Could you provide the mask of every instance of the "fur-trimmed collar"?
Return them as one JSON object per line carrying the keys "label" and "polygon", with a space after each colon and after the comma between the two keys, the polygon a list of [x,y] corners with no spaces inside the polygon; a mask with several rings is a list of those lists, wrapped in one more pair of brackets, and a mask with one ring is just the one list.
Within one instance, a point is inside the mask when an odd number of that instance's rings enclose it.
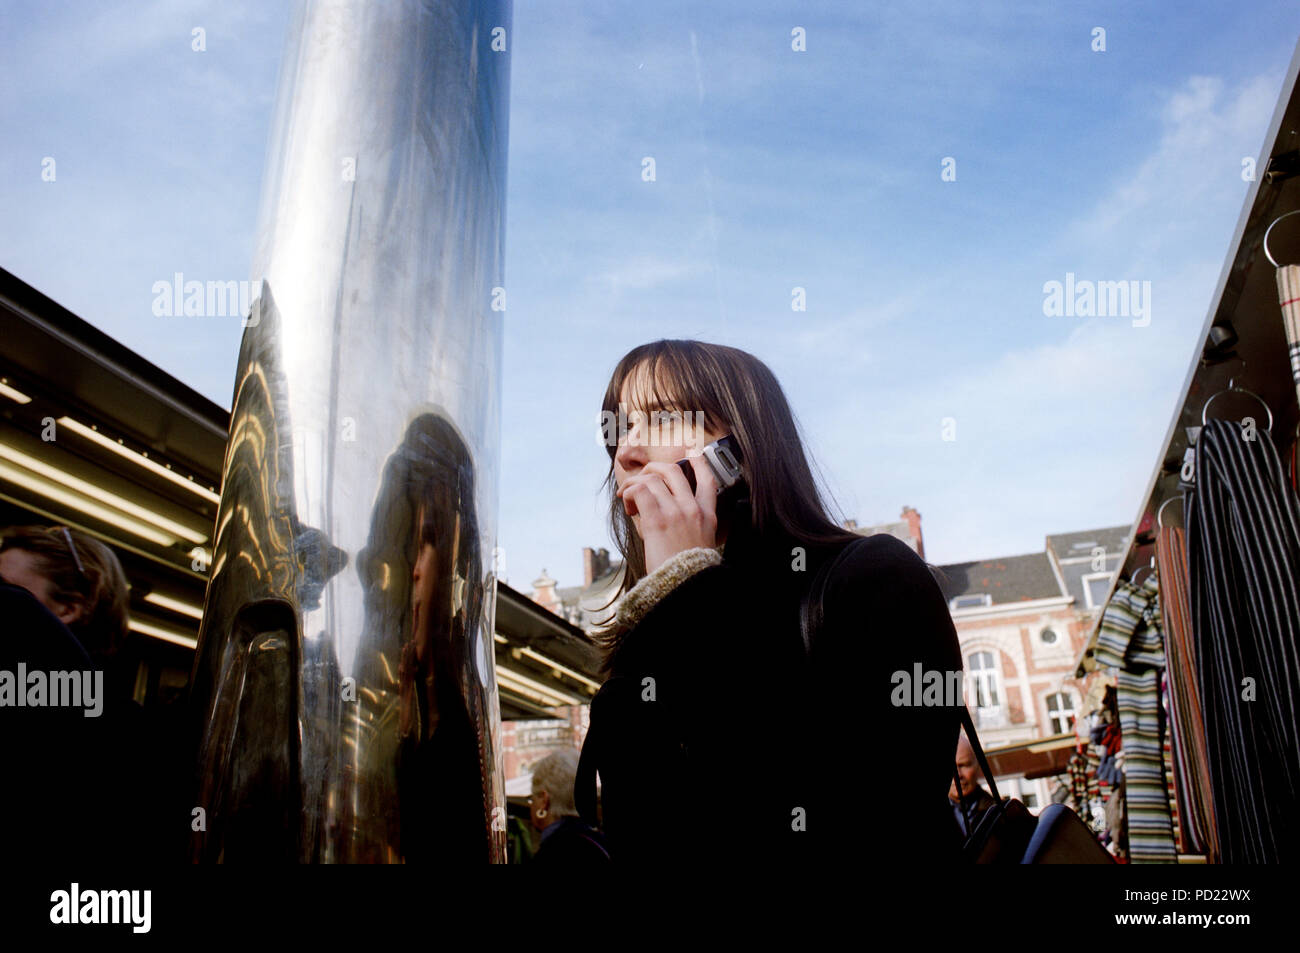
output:
{"label": "fur-trimmed collar", "polygon": [[720,564],[723,558],[721,548],[698,547],[678,552],[640,580],[616,602],[614,609],[614,628],[621,634],[635,627],[655,605],[671,591],[691,576],[706,568]]}

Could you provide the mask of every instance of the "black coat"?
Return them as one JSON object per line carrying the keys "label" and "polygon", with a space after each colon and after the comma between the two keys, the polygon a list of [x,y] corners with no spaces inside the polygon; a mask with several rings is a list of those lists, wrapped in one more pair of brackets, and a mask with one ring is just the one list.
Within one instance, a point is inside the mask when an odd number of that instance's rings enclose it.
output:
{"label": "black coat", "polygon": [[[3,760],[5,776],[0,788],[0,815],[4,820],[5,853],[20,863],[65,856],[85,841],[87,828],[93,834],[99,805],[84,783],[86,761],[98,736],[96,719],[85,718],[80,709],[49,707],[14,707],[0,706],[0,756]],[[0,669],[16,679],[20,662],[30,672],[83,672],[91,669],[92,661],[71,631],[26,589],[0,582]]]}
{"label": "black coat", "polygon": [[611,861],[601,834],[591,828],[579,818],[566,816],[560,819],[541,844],[529,863],[549,867],[603,867]]}
{"label": "black coat", "polygon": [[586,818],[594,817],[594,767],[601,777],[604,828],[614,861],[635,864],[689,860],[830,862],[863,851],[883,862],[952,860],[961,840],[947,801],[960,722],[955,708],[893,706],[894,672],[961,669],[960,649],[946,601],[923,559],[889,534],[865,537],[826,580],[822,622],[806,656],[800,631],[800,603],[819,568],[845,544],[806,550],[806,566],[797,570],[796,542],[776,532],[757,535],[750,524],[748,499],[734,506],[722,563],[697,572],[666,594],[624,637],[611,662],[610,676],[595,697],[575,795]]}
{"label": "black coat", "polygon": [[[169,851],[170,842],[189,827],[190,807],[168,802],[176,747],[152,713],[143,709],[122,691],[122,684],[104,672],[102,710],[97,717],[86,717],[81,708],[0,708],[0,762],[5,765],[4,783],[0,785],[0,818],[4,819],[5,852],[24,863],[128,858],[137,863],[172,862],[181,854]],[[0,671],[14,673],[21,662],[28,672],[93,672],[108,663],[88,654],[72,631],[24,588],[0,583]]]}

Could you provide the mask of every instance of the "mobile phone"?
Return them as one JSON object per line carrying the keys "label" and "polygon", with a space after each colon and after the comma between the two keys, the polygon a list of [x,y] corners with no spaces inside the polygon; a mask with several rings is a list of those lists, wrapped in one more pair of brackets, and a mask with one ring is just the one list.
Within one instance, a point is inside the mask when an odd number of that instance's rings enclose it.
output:
{"label": "mobile phone", "polygon": [[[702,453],[714,475],[719,493],[730,488],[742,480],[743,476],[740,464],[742,457],[739,447],[731,435],[726,435],[704,447]],[[677,465],[681,468],[693,493],[696,488],[695,472],[691,462],[688,458],[677,461]]]}

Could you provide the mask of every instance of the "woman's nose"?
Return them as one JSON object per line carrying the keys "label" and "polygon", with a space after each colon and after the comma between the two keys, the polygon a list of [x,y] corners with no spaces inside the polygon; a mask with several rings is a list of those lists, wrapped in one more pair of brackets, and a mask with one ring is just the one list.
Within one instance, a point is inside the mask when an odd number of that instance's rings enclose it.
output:
{"label": "woman's nose", "polygon": [[615,460],[619,467],[625,471],[631,471],[639,468],[649,461],[644,442],[635,438],[639,437],[634,431],[628,438],[621,442],[616,453]]}

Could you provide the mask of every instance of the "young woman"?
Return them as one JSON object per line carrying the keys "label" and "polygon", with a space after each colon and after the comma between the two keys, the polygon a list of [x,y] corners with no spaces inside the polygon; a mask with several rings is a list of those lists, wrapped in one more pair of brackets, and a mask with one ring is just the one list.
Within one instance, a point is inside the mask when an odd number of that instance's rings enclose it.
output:
{"label": "young woman", "polygon": [[[621,422],[610,452],[611,527],[624,559],[624,578],[604,641],[608,677],[594,700],[575,793],[585,819],[594,820],[598,773],[608,845],[615,862],[790,860],[822,862],[852,854],[889,863],[954,859],[958,835],[946,797],[953,770],[959,720],[955,706],[898,705],[897,673],[960,671],[958,640],[943,595],[924,561],[904,543],[887,534],[863,537],[836,526],[820,500],[787,399],[767,365],[739,349],[692,341],[663,340],[635,348],[618,363],[604,397],[604,419]],[[699,449],[728,434],[740,450],[743,480],[722,494]],[[688,457],[697,482],[694,492],[675,461]]]}
{"label": "young woman", "polygon": [[0,578],[11,584],[24,588],[75,636],[85,651],[97,665],[104,665],[112,659],[128,634],[128,588],[121,564],[110,548],[91,536],[65,527],[11,527],[0,536]]}
{"label": "young woman", "polygon": [[[114,656],[128,632],[128,588],[122,568],[112,549],[90,536],[69,527],[10,527],[0,534],[0,672],[16,691],[30,691],[32,674],[37,672],[48,687],[58,673],[72,676],[94,696],[81,695],[79,705],[52,706],[52,694],[32,707],[15,708],[11,697],[0,708],[0,755],[7,766],[6,783],[0,786],[0,816],[13,819],[6,833],[6,848],[16,860],[53,862],[130,855],[138,860],[153,858],[153,801],[160,779],[149,775],[166,753],[144,748],[135,722],[123,713],[124,704],[133,707],[120,679],[113,683]],[[18,685],[15,674],[25,668],[29,684]]]}

